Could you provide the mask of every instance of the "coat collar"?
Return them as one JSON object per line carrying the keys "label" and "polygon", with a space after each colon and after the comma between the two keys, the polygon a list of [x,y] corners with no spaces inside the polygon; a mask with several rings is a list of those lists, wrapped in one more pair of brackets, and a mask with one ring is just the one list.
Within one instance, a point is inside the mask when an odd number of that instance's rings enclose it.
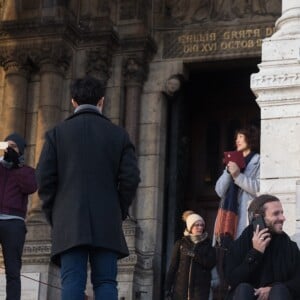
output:
{"label": "coat collar", "polygon": [[108,121],[111,121],[101,113],[100,112],[97,108],[98,107],[86,106],[88,107],[84,107],[79,110],[75,111],[73,115],[69,116],[66,120],[69,120],[80,115],[85,114],[93,114],[103,118],[104,119]]}

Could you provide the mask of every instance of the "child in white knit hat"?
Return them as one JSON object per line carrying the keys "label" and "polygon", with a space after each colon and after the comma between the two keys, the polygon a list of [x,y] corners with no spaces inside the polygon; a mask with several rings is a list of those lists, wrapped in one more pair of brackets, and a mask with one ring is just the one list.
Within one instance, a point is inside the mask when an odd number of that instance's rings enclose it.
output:
{"label": "child in white knit hat", "polygon": [[209,299],[210,288],[211,284],[211,271],[216,263],[216,255],[215,250],[207,233],[205,230],[205,221],[201,216],[193,211],[189,210],[184,212],[182,218],[185,224],[184,236],[175,243],[169,268],[166,279],[166,293],[168,298],[174,300],[183,300],[187,299],[192,300],[196,299],[207,300]]}

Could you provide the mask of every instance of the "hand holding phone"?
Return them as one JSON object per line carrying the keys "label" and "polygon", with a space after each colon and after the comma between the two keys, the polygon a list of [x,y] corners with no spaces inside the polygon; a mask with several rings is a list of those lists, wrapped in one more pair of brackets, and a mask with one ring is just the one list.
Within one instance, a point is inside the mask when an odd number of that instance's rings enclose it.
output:
{"label": "hand holding phone", "polygon": [[271,240],[271,235],[264,221],[264,220],[263,216],[259,215],[259,216],[254,217],[253,221],[252,219],[253,231],[254,231],[252,240],[253,246],[253,248],[262,253],[264,253],[264,252],[266,248],[269,244]]}
{"label": "hand holding phone", "polygon": [[261,215],[254,217],[254,219],[252,220],[253,230],[255,231],[257,227],[258,224],[259,227],[259,231],[260,231],[265,228],[266,228],[266,225],[264,219],[262,215]]}

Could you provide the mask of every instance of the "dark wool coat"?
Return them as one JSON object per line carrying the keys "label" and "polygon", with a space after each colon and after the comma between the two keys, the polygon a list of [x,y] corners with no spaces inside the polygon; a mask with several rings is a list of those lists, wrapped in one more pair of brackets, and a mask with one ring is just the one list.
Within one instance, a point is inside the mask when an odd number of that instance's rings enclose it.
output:
{"label": "dark wool coat", "polygon": [[295,300],[300,300],[300,252],[296,243],[292,241],[285,233],[272,235],[272,238],[264,253],[259,252],[252,247],[253,226],[249,225],[243,232],[241,236],[234,242],[225,258],[225,277],[231,288],[231,291],[226,299],[232,299],[234,289],[241,283],[249,283],[255,288],[270,286],[274,283],[279,282],[285,284],[293,296]]}
{"label": "dark wool coat", "polygon": [[37,175],[39,190],[39,195],[42,201],[42,208],[48,221],[52,227],[52,261],[59,264],[59,254],[71,248],[82,245],[100,247],[117,252],[121,258],[129,254],[122,228],[122,217],[126,216],[128,208],[134,198],[138,184],[140,180],[134,148],[125,130],[115,125],[97,111],[95,107],[81,109],[53,129],[46,133],[44,145],[37,168]]}
{"label": "dark wool coat", "polygon": [[211,240],[207,238],[204,240],[196,244],[191,241],[190,237],[187,236],[177,241],[174,246],[169,269],[167,274],[165,287],[167,291],[172,291],[172,300],[183,300],[188,299],[188,292],[190,296],[189,300],[207,300],[209,297],[211,282],[211,271],[216,262],[216,256],[215,249],[211,244]]}

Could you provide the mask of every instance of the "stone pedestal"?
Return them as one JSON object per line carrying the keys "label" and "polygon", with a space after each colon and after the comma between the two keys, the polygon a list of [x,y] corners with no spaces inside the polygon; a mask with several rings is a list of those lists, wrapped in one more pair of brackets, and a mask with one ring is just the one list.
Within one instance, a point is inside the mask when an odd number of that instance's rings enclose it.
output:
{"label": "stone pedestal", "polygon": [[296,221],[296,183],[300,178],[300,145],[298,141],[300,136],[300,40],[300,2],[296,0],[283,0],[282,7],[283,12],[282,16],[276,23],[276,32],[272,37],[264,40],[262,46],[262,61],[259,66],[260,72],[251,76],[251,87],[257,97],[256,100],[261,109],[261,186],[260,193],[266,193],[275,194],[282,200],[286,217],[285,230],[291,236],[297,232]]}

